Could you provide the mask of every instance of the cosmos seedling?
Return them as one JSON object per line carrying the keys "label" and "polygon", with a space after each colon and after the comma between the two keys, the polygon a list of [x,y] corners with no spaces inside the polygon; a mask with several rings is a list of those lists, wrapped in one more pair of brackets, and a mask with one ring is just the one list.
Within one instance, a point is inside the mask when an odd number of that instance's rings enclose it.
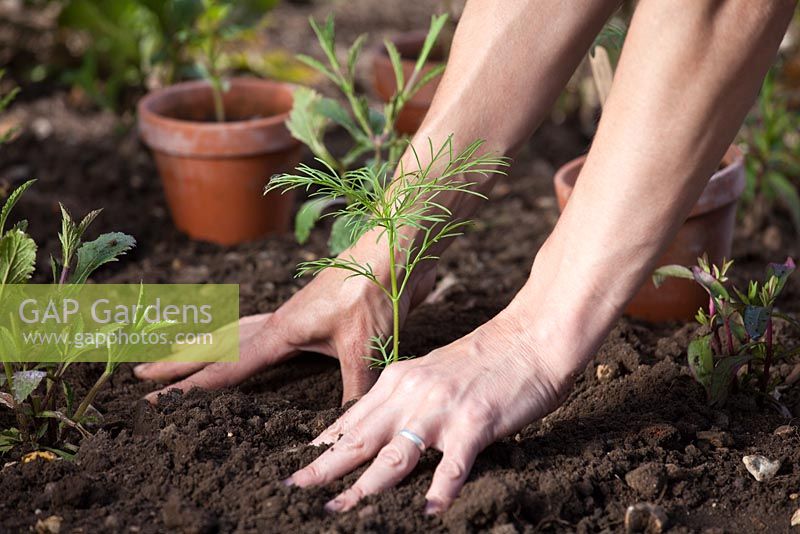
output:
{"label": "cosmos seedling", "polygon": [[774,322],[777,317],[797,326],[797,321],[777,310],[775,304],[789,277],[795,271],[795,264],[791,257],[781,264],[773,263],[768,265],[765,282],[749,281],[746,291],[741,291],[731,283],[728,275],[734,262],[725,260],[721,266],[710,265],[706,256],[698,259],[698,265],[691,267],[672,265],[661,267],[654,273],[653,280],[657,287],[667,276],[693,280],[702,286],[709,294],[708,312],[701,308],[696,315],[697,322],[704,327],[703,333],[691,341],[688,350],[689,365],[696,380],[706,389],[711,404],[724,404],[732,385],[738,383],[737,378],[740,369],[747,364],[744,382],[757,378],[758,389],[766,397],[770,390],[770,367],[777,357],[786,357],[775,344],[774,333]]}
{"label": "cosmos seedling", "polygon": [[414,149],[416,168],[408,169],[401,165],[394,180],[388,181],[389,166],[385,163],[379,167],[367,166],[341,174],[321,159],[322,169],[316,169],[303,164],[292,174],[274,175],[267,190],[311,189],[311,199],[349,198],[345,206],[330,214],[344,221],[351,241],[371,230],[377,230],[377,239],[385,246],[390,267],[387,280],[380,279],[370,264],[361,263],[348,254],[301,263],[298,267],[298,275],[315,274],[329,268],[341,269],[372,282],[384,293],[392,308],[392,334],[385,339],[377,337],[372,339],[370,348],[380,356],[371,359],[378,365],[386,366],[399,360],[400,326],[400,302],[413,271],[425,261],[436,259],[431,249],[439,243],[460,234],[469,221],[452,219],[452,213],[442,202],[443,197],[458,194],[482,196],[472,189],[473,183],[464,179],[472,174],[503,173],[499,169],[508,165],[506,158],[478,154],[482,141],[474,142],[457,155],[453,153],[452,137],[437,149],[429,142],[428,164],[424,164]]}

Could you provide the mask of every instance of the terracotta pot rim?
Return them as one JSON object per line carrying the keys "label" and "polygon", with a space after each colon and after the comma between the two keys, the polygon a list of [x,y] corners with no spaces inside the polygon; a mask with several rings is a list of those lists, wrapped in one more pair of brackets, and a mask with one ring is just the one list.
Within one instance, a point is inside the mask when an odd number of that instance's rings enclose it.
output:
{"label": "terracotta pot rim", "polygon": [[[746,181],[744,169],[744,154],[737,145],[730,145],[723,158],[722,162],[725,166],[714,173],[707,184],[689,216],[690,218],[699,216],[737,201],[746,187]],[[558,169],[553,179],[556,190],[559,197],[563,194],[569,199],[580,169],[588,156],[584,154],[568,162]]]}
{"label": "terracotta pot rim", "polygon": [[[178,83],[148,92],[137,104],[137,112],[139,117],[160,125],[210,131],[235,130],[277,125],[283,122],[288,118],[290,111],[280,113],[266,117],[251,119],[228,121],[222,123],[209,121],[208,122],[179,119],[163,115],[152,110],[153,105],[159,100],[165,97],[185,90],[204,89],[209,87],[209,83],[204,80],[192,80]],[[286,89],[293,92],[295,85],[252,77],[234,77],[229,80],[231,84],[272,86],[276,89]]]}
{"label": "terracotta pot rim", "polygon": [[291,103],[295,85],[251,77],[237,77],[230,80],[231,88],[246,95],[244,99],[256,103],[263,101],[272,101],[280,111],[272,115],[257,118],[220,123],[191,120],[167,116],[172,106],[178,106],[180,101],[197,97],[199,93],[210,91],[207,81],[183,82],[151,92],[142,98],[137,105],[139,130],[141,138],[152,150],[178,156],[211,159],[249,157],[279,152],[296,146],[300,143],[291,136],[285,123],[291,111]]}

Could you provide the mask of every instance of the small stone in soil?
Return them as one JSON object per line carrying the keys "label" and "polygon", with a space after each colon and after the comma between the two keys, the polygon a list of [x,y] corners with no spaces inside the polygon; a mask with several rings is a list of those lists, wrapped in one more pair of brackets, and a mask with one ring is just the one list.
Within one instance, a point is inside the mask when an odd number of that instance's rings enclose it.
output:
{"label": "small stone in soil", "polygon": [[727,432],[719,430],[709,430],[705,431],[699,431],[696,433],[698,440],[707,442],[717,448],[729,447],[733,445],[734,441],[731,435]]}
{"label": "small stone in soil", "polygon": [[791,517],[790,523],[792,527],[800,525],[800,509],[797,509],[793,514]]}
{"label": "small stone in soil", "polygon": [[747,470],[757,481],[762,482],[769,480],[774,477],[781,465],[781,461],[774,461],[760,455],[747,455],[749,456],[744,456],[742,460]]}
{"label": "small stone in soil", "polygon": [[644,464],[629,472],[625,476],[626,483],[639,494],[646,498],[654,498],[661,492],[664,487],[666,479],[666,473],[663,465],[654,462],[650,462]]}
{"label": "small stone in soil", "polygon": [[54,515],[46,518],[38,520],[35,526],[35,531],[39,534],[58,534],[61,528],[62,518],[58,516]]}
{"label": "small stone in soil", "polygon": [[598,364],[596,370],[596,376],[599,381],[603,383],[609,382],[618,376],[619,376],[619,365],[614,362],[607,364]]}
{"label": "small stone in soil", "polygon": [[792,435],[795,431],[794,427],[790,425],[782,425],[774,430],[773,434],[780,437],[787,437]]}
{"label": "small stone in soil", "polygon": [[628,507],[626,511],[624,523],[626,533],[640,533],[659,534],[666,530],[668,523],[668,518],[666,512],[659,506],[649,503],[638,503]]}

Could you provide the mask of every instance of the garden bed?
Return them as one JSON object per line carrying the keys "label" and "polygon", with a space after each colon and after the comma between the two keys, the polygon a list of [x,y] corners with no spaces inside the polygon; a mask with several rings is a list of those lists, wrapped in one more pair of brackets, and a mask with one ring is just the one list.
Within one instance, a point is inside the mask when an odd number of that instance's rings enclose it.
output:
{"label": "garden bed", "polygon": [[[790,388],[781,399],[795,418],[757,407],[754,398],[735,393],[724,410],[709,408],[702,388],[690,377],[685,350],[696,326],[680,324],[655,327],[622,318],[578,382],[565,404],[553,414],[482,452],[460,497],[442,517],[424,517],[424,497],[440,454],[428,450],[416,470],[396,488],[368,498],[352,511],[338,516],[325,513],[322,505],[357,478],[363,468],[322,489],[287,488],[279,482],[321,452],[306,445],[340,414],[341,380],[336,361],[308,354],[260,374],[239,387],[223,391],[170,394],[155,408],[140,399],[156,386],[137,381],[126,364],[102,390],[95,404],[104,417],[94,436],[83,441],[76,461],[20,462],[23,449],[6,456],[0,474],[0,532],[31,531],[53,515],[61,519],[61,532],[368,531],[390,532],[483,531],[620,531],[628,506],[645,501],[661,506],[673,531],[789,531],[789,519],[800,504],[800,424],[800,396]],[[121,129],[112,115],[91,111],[68,95],[40,87],[23,92],[9,119],[25,126],[17,139],[0,151],[0,187],[7,188],[34,176],[40,181],[19,203],[16,214],[30,221],[30,231],[41,246],[37,273],[49,272],[47,257],[58,248],[59,201],[77,215],[103,205],[97,228],[111,228],[133,234],[139,243],[133,252],[95,278],[97,282],[138,283],[239,283],[241,315],[274,310],[308,280],[293,278],[296,263],[325,254],[327,229],[318,229],[303,247],[288,235],[230,248],[189,241],[172,226],[153,161],[132,130]],[[474,229],[454,243],[441,260],[438,297],[415,310],[405,327],[403,352],[422,355],[471,331],[503,308],[526,280],[534,256],[559,216],[551,180],[557,166],[586,151],[588,141],[576,125],[546,123],[517,158],[510,176],[500,180]],[[788,220],[775,215],[762,229],[735,238],[736,275],[761,279],[765,263],[800,254]],[[337,4],[343,34],[349,38],[368,26],[376,41],[387,29],[423,28],[430,11],[385,3],[376,11],[373,0]],[[282,5],[275,16],[281,18],[280,41],[294,51],[312,51],[306,16],[323,8]],[[783,462],[774,479],[759,484],[744,468],[742,456],[757,453]],[[74,365],[70,379],[79,390],[89,388],[103,366]],[[800,282],[794,277],[781,301],[788,312],[800,313]],[[796,362],[777,362],[777,374],[787,377]],[[800,342],[779,330],[777,339],[793,348]],[[11,422],[8,412],[2,411],[0,428]],[[332,142],[346,144],[334,131]]]}
{"label": "garden bed", "polygon": [[[411,532],[446,530],[620,530],[627,506],[644,500],[659,504],[676,530],[786,530],[797,503],[800,434],[795,430],[776,436],[774,430],[792,422],[738,394],[722,411],[707,407],[702,390],[689,376],[684,349],[695,326],[679,325],[656,328],[622,319],[563,407],[546,419],[487,449],[479,458],[462,495],[442,518],[425,518],[420,511],[439,453],[430,450],[407,481],[342,515],[327,515],[321,505],[358,476],[359,471],[327,487],[307,490],[283,487],[280,481],[320,452],[305,445],[340,414],[341,379],[335,361],[309,355],[267,371],[233,390],[172,395],[155,408],[138,399],[153,386],[137,382],[124,366],[98,398],[97,406],[106,419],[94,437],[84,441],[76,461],[15,463],[0,470],[2,530],[26,530],[51,515],[62,517],[62,529],[157,532],[169,528],[190,532],[316,530],[334,531],[369,530]],[[241,284],[241,314],[272,310],[306,282],[292,278],[296,262],[324,253],[324,231],[301,247],[289,235],[228,249],[189,241],[171,227],[151,159],[132,132],[113,132],[113,123],[99,115],[74,112],[58,95],[21,106],[31,125],[46,117],[51,127],[27,132],[0,153],[2,180],[39,176],[40,184],[19,204],[19,215],[29,219],[38,240],[55,234],[58,200],[78,214],[100,204],[106,208],[98,227],[118,228],[139,238],[138,250],[103,274],[103,282],[228,282]],[[555,167],[585,149],[585,140],[569,126],[546,125],[516,161],[512,174],[497,186],[475,229],[452,246],[443,259],[439,275],[450,287],[437,302],[425,304],[411,316],[405,330],[406,352],[423,354],[470,331],[501,309],[525,281],[533,256],[558,217],[550,181]],[[797,249],[765,254],[761,240],[739,238],[735,248],[740,274],[759,276],[763,265]],[[745,471],[741,456],[756,453],[783,460],[783,467],[771,482],[758,483]],[[75,367],[74,382],[87,387],[101,369],[88,364]],[[794,281],[783,301],[796,312],[800,289]],[[598,380],[596,366],[610,365],[610,379]],[[698,439],[708,429],[722,432],[716,439]],[[40,262],[57,243],[44,241]],[[626,474],[645,463],[650,466],[627,480]],[[777,368],[785,376],[792,366],[786,362]]]}

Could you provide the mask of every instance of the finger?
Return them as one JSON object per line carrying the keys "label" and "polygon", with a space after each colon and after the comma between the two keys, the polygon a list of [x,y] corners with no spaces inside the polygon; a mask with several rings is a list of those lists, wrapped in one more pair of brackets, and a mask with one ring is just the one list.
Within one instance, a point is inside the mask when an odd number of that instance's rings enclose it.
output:
{"label": "finger", "polygon": [[[411,440],[398,434],[381,450],[371,465],[351,487],[327,503],[324,508],[330,512],[343,512],[351,509],[365,496],[377,493],[394,486],[409,474],[417,464],[422,452],[421,448]],[[417,435],[426,443],[430,443],[430,438],[414,430]]]}
{"label": "finger", "polygon": [[342,405],[354,399],[360,398],[369,392],[379,377],[379,372],[375,369],[370,369],[368,360],[362,356],[344,358],[340,356],[340,363],[343,385]]}
{"label": "finger", "polygon": [[458,495],[466,480],[479,451],[477,447],[457,446],[450,448],[445,448],[442,459],[434,473],[433,479],[426,497],[425,514],[436,514],[446,510]]}
{"label": "finger", "polygon": [[[311,446],[317,446],[334,443],[369,414],[378,411],[378,406],[391,396],[402,372],[399,364],[395,364],[381,374],[378,383],[331,425],[327,428],[316,438],[311,442]],[[344,368],[341,373],[346,374]]]}
{"label": "finger", "polygon": [[165,382],[189,375],[201,369],[208,364],[205,362],[155,362],[136,365],[133,370],[135,376],[142,380],[150,380],[160,382]]}
{"label": "finger", "polygon": [[379,404],[385,399],[385,395],[381,395],[381,391],[373,390],[368,393],[352,406],[332,424],[328,427],[313,440],[309,445],[316,446],[334,443],[354,428],[370,413],[376,410]]}
{"label": "finger", "polygon": [[[284,481],[285,484],[303,487],[326,484],[347,474],[375,456],[383,445],[391,438],[391,428],[388,423],[365,423],[352,428],[339,440],[309,465],[297,471]],[[381,421],[387,421],[391,418],[381,417]]]}
{"label": "finger", "polygon": [[296,353],[280,332],[267,328],[253,336],[241,350],[240,359],[235,362],[216,362],[208,365],[202,369],[186,378],[158,391],[153,392],[144,397],[149,401],[155,403],[159,394],[163,394],[172,389],[187,391],[195,387],[206,389],[218,389],[238,384],[267,367],[289,358]]}

